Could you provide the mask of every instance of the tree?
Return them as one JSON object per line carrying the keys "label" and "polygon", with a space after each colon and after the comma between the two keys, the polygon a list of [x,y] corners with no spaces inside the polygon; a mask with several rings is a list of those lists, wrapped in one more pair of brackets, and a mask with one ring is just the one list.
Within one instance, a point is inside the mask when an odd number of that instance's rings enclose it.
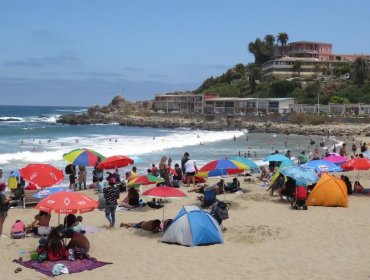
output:
{"label": "tree", "polygon": [[277,39],[278,44],[280,41],[280,46],[281,56],[283,55],[283,51],[284,45],[285,47],[287,43],[289,39],[289,38],[288,34],[284,32],[280,32],[279,34],[278,32]]}
{"label": "tree", "polygon": [[255,64],[260,65],[272,59],[273,53],[273,47],[269,46],[267,42],[262,40],[258,37],[254,42],[250,42],[248,46],[248,48],[249,52],[253,54],[255,58]]}
{"label": "tree", "polygon": [[268,45],[273,46],[275,45],[275,36],[270,34],[266,35],[265,34],[264,40]]}
{"label": "tree", "polygon": [[254,94],[257,86],[257,81],[261,79],[262,77],[262,71],[260,66],[256,64],[251,63],[247,65],[248,77],[250,87],[251,91],[251,94]]}
{"label": "tree", "polygon": [[360,86],[363,84],[367,74],[367,72],[369,68],[367,61],[362,57],[358,57],[353,64],[354,83]]}
{"label": "tree", "polygon": [[246,73],[246,69],[244,65],[245,64],[239,63],[235,65],[235,71],[241,75],[241,77],[244,77]]}

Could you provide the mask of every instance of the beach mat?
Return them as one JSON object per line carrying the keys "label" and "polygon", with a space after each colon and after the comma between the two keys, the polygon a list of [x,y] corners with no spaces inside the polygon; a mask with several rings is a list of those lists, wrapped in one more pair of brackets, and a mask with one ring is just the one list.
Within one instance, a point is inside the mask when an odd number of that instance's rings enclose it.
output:
{"label": "beach mat", "polygon": [[73,261],[62,260],[56,261],[51,261],[39,262],[35,260],[23,261],[18,261],[19,264],[31,269],[33,269],[50,277],[53,277],[52,271],[55,264],[63,264],[69,269],[69,274],[81,272],[87,270],[91,270],[113,263],[107,262],[102,262],[92,258],[90,259],[85,259]]}
{"label": "beach mat", "polygon": [[89,225],[83,225],[82,228],[82,230],[84,230],[86,234],[90,234],[99,232],[103,230],[103,228],[91,226]]}

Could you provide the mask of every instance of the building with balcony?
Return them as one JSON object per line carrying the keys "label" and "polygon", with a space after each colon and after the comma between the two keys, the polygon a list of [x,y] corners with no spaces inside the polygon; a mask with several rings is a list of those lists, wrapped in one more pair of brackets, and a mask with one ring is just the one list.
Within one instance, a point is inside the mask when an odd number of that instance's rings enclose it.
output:
{"label": "building with balcony", "polygon": [[154,105],[154,110],[169,113],[194,114],[203,114],[203,104],[205,99],[209,98],[218,97],[218,94],[211,93],[203,94],[183,93],[168,93],[155,96]]}
{"label": "building with balcony", "polygon": [[275,53],[276,57],[284,57],[284,56],[304,58],[312,58],[317,59],[321,61],[325,61],[330,60],[332,54],[332,43],[326,43],[306,41],[298,41],[296,42],[292,42],[283,47],[279,47]]}

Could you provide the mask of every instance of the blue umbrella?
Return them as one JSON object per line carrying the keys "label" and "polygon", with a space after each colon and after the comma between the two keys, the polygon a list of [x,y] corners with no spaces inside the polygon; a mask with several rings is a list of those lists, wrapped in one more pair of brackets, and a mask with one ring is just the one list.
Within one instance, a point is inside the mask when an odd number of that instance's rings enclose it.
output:
{"label": "blue umbrella", "polygon": [[301,183],[308,185],[314,183],[316,183],[319,179],[319,178],[315,172],[309,169],[306,169],[300,166],[288,166],[281,172],[286,176],[288,176],[292,178]]}
{"label": "blue umbrella", "polygon": [[339,172],[343,171],[341,167],[331,162],[324,160],[313,160],[301,166],[304,168],[313,170],[317,172]]}
{"label": "blue umbrella", "polygon": [[232,157],[231,160],[233,160],[241,162],[246,165],[250,167],[250,169],[254,169],[258,168],[258,165],[253,161],[247,158],[241,157]]}
{"label": "blue umbrella", "polygon": [[284,162],[285,166],[288,166],[293,165],[293,161],[287,157],[281,154],[273,154],[268,156],[263,160],[266,161],[271,161],[280,162]]}
{"label": "blue umbrella", "polygon": [[15,170],[10,173],[10,177],[21,177],[19,169]]}
{"label": "blue umbrella", "polygon": [[363,155],[364,157],[370,159],[370,150],[366,151],[363,153]]}
{"label": "blue umbrella", "polygon": [[41,199],[46,197],[52,194],[63,191],[71,192],[74,190],[72,190],[67,187],[58,186],[54,186],[52,187],[46,188],[42,190],[37,193],[36,193],[32,196],[35,198]]}

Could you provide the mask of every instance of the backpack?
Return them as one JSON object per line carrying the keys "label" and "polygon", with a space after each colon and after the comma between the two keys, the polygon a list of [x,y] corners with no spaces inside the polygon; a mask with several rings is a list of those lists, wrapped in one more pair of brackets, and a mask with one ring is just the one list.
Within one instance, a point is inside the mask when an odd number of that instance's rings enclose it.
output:
{"label": "backpack", "polygon": [[69,175],[73,174],[73,169],[72,164],[70,164],[66,166],[65,169],[65,173]]}
{"label": "backpack", "polygon": [[210,213],[216,220],[219,224],[221,224],[223,220],[230,218],[229,217],[228,210],[228,206],[225,202],[221,201],[216,201],[210,208]]}

